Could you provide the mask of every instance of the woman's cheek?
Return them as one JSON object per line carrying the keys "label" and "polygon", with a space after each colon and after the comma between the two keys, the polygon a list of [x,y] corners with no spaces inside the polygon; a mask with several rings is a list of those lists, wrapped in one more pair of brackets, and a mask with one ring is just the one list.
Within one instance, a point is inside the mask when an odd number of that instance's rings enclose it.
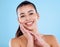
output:
{"label": "woman's cheek", "polygon": [[20,20],[20,24],[23,24],[25,22],[21,21]]}
{"label": "woman's cheek", "polygon": [[20,21],[20,23],[24,25],[25,21]]}

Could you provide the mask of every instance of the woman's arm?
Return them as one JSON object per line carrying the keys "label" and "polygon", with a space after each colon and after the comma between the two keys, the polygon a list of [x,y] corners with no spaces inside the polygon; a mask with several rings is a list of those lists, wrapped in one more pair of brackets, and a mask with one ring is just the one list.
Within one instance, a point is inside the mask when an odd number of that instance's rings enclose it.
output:
{"label": "woman's arm", "polygon": [[27,47],[34,47],[34,43],[33,40],[29,39],[27,45]]}
{"label": "woman's arm", "polygon": [[33,40],[34,42],[33,37],[29,32],[31,32],[25,28],[22,24],[20,24],[20,28],[23,34],[27,40],[28,41],[27,46],[28,47],[34,47],[34,43]]}

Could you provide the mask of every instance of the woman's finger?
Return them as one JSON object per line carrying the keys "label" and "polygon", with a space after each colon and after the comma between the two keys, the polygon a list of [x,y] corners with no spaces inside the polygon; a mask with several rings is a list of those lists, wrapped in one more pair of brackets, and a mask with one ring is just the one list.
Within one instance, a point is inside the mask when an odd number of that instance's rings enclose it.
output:
{"label": "woman's finger", "polygon": [[29,30],[28,30],[21,24],[20,26],[21,30],[26,38],[28,39],[32,38],[32,36],[29,32]]}
{"label": "woman's finger", "polygon": [[24,27],[21,23],[20,28],[21,29],[23,33],[27,33],[28,32]]}

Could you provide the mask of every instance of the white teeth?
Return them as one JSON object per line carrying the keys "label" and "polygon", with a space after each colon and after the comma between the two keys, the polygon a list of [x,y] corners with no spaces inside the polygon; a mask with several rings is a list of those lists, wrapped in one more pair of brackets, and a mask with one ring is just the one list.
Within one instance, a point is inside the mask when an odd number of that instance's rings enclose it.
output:
{"label": "white teeth", "polygon": [[33,23],[31,22],[27,23],[28,25]]}

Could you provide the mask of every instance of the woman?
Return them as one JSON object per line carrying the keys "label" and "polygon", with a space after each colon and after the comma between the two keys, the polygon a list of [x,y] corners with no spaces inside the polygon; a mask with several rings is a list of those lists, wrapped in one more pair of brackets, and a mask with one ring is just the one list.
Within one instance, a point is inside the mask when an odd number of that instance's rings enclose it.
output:
{"label": "woman", "polygon": [[59,47],[58,43],[57,42],[55,37],[51,35],[43,35],[38,33],[37,24],[38,18],[39,20],[39,15],[34,4],[28,1],[25,1],[20,4],[18,6],[16,10],[18,17],[18,21],[20,26],[19,27],[16,33],[16,37],[11,40],[10,46],[13,47]]}

